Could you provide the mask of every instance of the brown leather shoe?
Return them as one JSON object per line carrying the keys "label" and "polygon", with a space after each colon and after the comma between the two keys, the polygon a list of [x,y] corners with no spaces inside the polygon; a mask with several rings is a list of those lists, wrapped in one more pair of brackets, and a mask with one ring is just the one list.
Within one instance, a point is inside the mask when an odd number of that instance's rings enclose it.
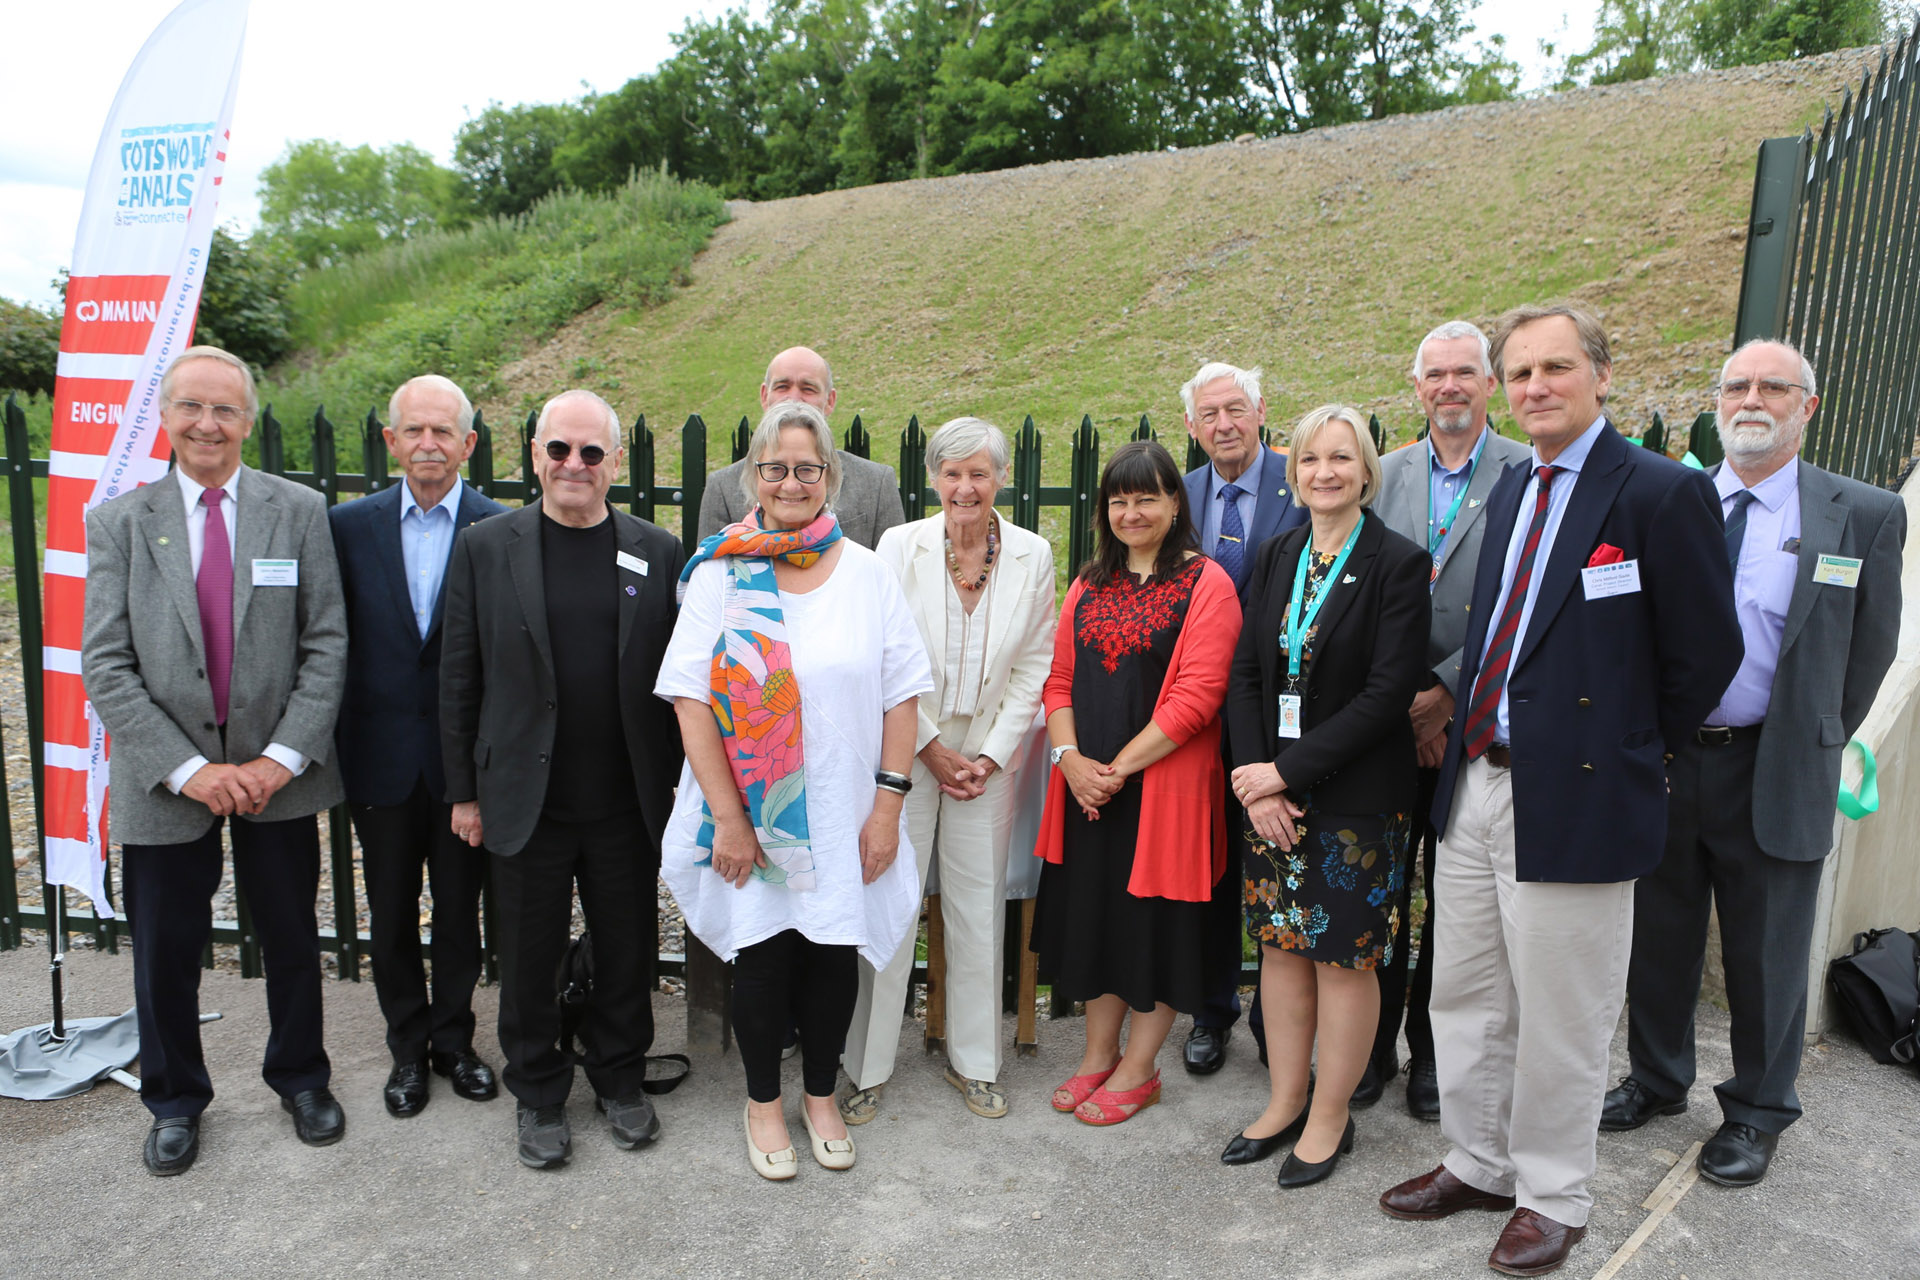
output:
{"label": "brown leather shoe", "polygon": [[1573,1246],[1586,1235],[1586,1226],[1567,1226],[1529,1209],[1519,1207],[1509,1220],[1489,1258],[1488,1266],[1497,1271],[1514,1276],[1537,1276],[1557,1270],[1566,1260]]}
{"label": "brown leather shoe", "polygon": [[1461,1181],[1443,1165],[1428,1173],[1402,1183],[1383,1194],[1379,1200],[1380,1207],[1388,1215],[1407,1220],[1440,1219],[1469,1208],[1502,1211],[1511,1211],[1515,1204],[1514,1197],[1485,1191]]}

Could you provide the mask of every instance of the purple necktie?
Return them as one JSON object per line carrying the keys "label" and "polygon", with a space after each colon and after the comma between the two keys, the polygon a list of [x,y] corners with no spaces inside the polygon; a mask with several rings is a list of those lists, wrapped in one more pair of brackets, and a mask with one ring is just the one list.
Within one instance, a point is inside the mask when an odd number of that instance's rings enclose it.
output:
{"label": "purple necktie", "polygon": [[206,509],[202,560],[196,581],[196,594],[201,620],[216,722],[226,724],[233,650],[233,607],[234,585],[232,551],[221,505],[226,495],[225,489],[206,489],[200,499]]}

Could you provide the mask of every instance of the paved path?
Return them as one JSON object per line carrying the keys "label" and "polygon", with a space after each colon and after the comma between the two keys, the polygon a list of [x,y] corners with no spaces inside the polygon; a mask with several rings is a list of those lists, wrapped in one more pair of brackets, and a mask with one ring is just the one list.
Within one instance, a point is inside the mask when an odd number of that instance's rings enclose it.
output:
{"label": "paved path", "polygon": [[[1079,1022],[1042,1023],[1040,1054],[1007,1061],[1013,1112],[1001,1122],[974,1118],[916,1045],[906,1045],[880,1117],[857,1131],[859,1166],[835,1175],[806,1161],[794,1183],[764,1184],[745,1167],[739,1117],[744,1091],[736,1060],[696,1061],[694,1078],[660,1104],[666,1134],[652,1150],[624,1153],[610,1144],[582,1077],[571,1101],[575,1158],[562,1172],[525,1171],[512,1157],[513,1102],[465,1103],[439,1085],[425,1114],[404,1122],[387,1117],[378,1098],[387,1063],[371,984],[328,983],[326,997],[336,1088],[350,1119],[344,1142],[318,1151],[300,1146],[257,1069],[265,1032],[264,985],[219,972],[206,975],[202,1006],[226,1015],[204,1033],[217,1089],[195,1169],[173,1180],[148,1177],[138,1156],[148,1117],[133,1094],[109,1082],[78,1098],[40,1104],[0,1098],[0,1274],[331,1276],[1042,1277],[1480,1277],[1501,1219],[1477,1213],[1430,1225],[1394,1222],[1374,1207],[1382,1189],[1439,1161],[1442,1137],[1389,1100],[1359,1116],[1358,1147],[1326,1184],[1283,1195],[1272,1185],[1273,1164],[1229,1170],[1215,1156],[1261,1102],[1264,1077],[1244,1036],[1234,1039],[1226,1069],[1205,1081],[1185,1077],[1171,1048],[1165,1103],[1108,1132],[1051,1112],[1046,1095],[1078,1060]],[[1810,1050],[1800,1085],[1809,1116],[1786,1136],[1768,1182],[1748,1191],[1695,1183],[1617,1274],[1623,1279],[1920,1278],[1920,1074],[1877,1065],[1849,1041]],[[1690,1144],[1711,1135],[1719,1116],[1703,1083],[1688,1114],[1603,1139],[1592,1230],[1561,1275],[1593,1277],[1650,1215],[1640,1206]],[[131,959],[79,952],[68,965],[69,1011],[76,1017],[121,1011],[131,1004]],[[0,1030],[48,1018],[45,950],[0,953]],[[1726,1016],[1701,1009],[1702,1078],[1727,1070]],[[660,1051],[680,1047],[684,1005],[659,996]],[[482,1027],[490,1026],[496,993],[481,991]]]}

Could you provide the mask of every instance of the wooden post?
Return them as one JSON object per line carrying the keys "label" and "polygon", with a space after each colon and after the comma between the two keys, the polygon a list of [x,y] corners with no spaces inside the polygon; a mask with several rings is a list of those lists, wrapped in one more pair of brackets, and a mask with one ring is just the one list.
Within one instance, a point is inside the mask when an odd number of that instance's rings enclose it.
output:
{"label": "wooden post", "polygon": [[687,997],[687,1044],[689,1053],[724,1053],[730,1043],[730,1003],[731,981],[730,966],[723,962],[689,930],[686,935]]}
{"label": "wooden post", "polygon": [[924,1044],[927,1052],[932,1053],[943,1048],[945,1037],[945,960],[944,929],[939,894],[926,897],[927,944],[926,981],[926,1024]]}

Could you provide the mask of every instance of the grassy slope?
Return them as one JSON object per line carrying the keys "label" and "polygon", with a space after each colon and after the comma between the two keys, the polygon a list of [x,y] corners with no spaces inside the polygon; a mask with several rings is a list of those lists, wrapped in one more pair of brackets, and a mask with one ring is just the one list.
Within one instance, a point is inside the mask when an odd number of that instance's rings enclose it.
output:
{"label": "grassy slope", "polygon": [[[966,411],[1013,426],[1027,413],[1055,440],[1088,412],[1109,441],[1147,412],[1162,430],[1179,430],[1178,385],[1206,358],[1266,367],[1271,422],[1281,429],[1314,403],[1345,398],[1378,412],[1401,437],[1414,426],[1404,372],[1414,341],[1434,323],[1459,314],[1484,321],[1512,303],[1569,293],[1599,307],[1616,336],[1616,411],[1636,429],[1656,410],[1687,421],[1732,332],[1756,144],[1812,123],[1863,61],[1843,54],[1807,63],[1697,76],[1354,126],[1259,143],[1063,164],[739,206],[695,263],[691,286],[648,312],[594,311],[499,376],[508,392],[486,408],[519,411],[577,380],[617,379],[616,406],[672,428],[696,410],[718,431],[750,409],[763,363],[778,346],[803,341],[828,353],[839,379],[841,423],[858,411],[892,456],[891,436],[916,412],[927,427]],[[1064,468],[1064,447],[1048,455],[1050,475]]]}

